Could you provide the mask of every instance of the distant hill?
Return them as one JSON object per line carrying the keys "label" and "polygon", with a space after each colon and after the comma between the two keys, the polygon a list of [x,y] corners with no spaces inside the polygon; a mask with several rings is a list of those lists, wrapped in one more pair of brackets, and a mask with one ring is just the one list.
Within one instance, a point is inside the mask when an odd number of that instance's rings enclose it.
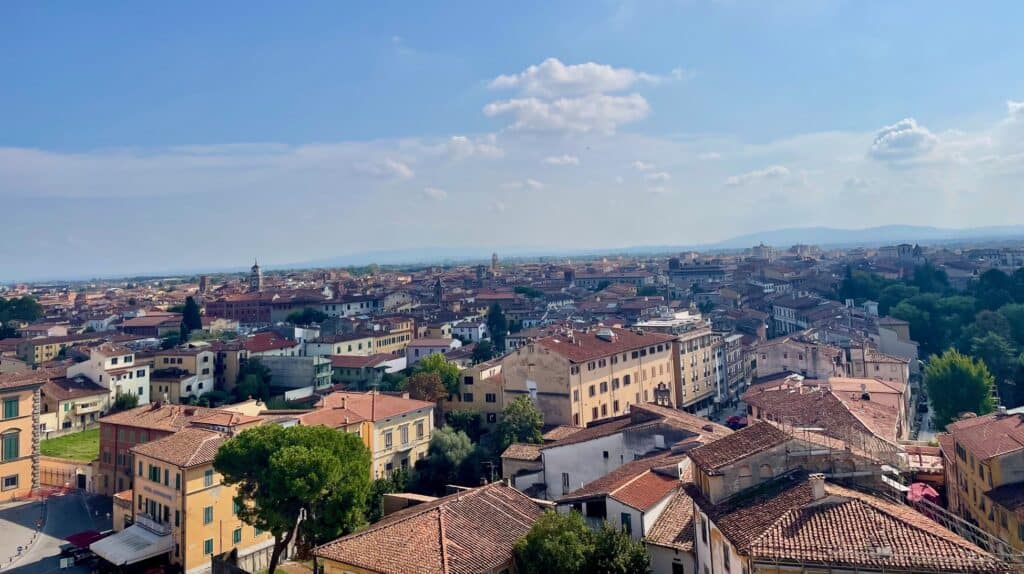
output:
{"label": "distant hill", "polygon": [[789,228],[752,233],[731,238],[717,243],[707,244],[699,247],[706,249],[736,249],[750,247],[761,243],[774,246],[787,247],[797,244],[809,244],[823,246],[872,246],[905,242],[910,243],[929,243],[949,241],[1024,238],[1024,225],[1008,226],[996,226],[958,229],[905,225],[888,225],[861,229],[846,229],[823,227]]}

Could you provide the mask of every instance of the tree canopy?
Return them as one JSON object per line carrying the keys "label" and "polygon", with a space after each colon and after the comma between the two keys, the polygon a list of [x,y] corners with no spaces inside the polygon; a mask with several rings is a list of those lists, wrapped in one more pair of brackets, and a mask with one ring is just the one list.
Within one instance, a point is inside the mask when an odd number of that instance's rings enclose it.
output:
{"label": "tree canopy", "polygon": [[307,307],[299,311],[294,311],[286,317],[286,322],[298,325],[302,325],[319,324],[325,321],[328,317],[327,313],[308,307]]}
{"label": "tree canopy", "polygon": [[499,352],[503,352],[505,348],[505,341],[509,330],[508,326],[508,322],[501,307],[498,303],[494,303],[490,308],[487,315],[487,324],[488,332],[496,350]]}
{"label": "tree canopy", "polygon": [[406,390],[409,394],[410,398],[423,401],[436,402],[448,395],[447,391],[445,387],[437,373],[424,371],[414,374],[406,380]]}
{"label": "tree canopy", "polygon": [[932,356],[924,372],[924,380],[933,410],[933,423],[938,427],[943,428],[957,416],[965,412],[971,412],[982,415],[993,411],[993,402],[991,394],[994,380],[984,363],[951,349],[940,356]]}
{"label": "tree canopy", "polygon": [[491,360],[495,355],[494,347],[492,343],[486,339],[477,343],[472,352],[472,359],[474,363],[479,363]]}
{"label": "tree canopy", "polygon": [[543,443],[541,430],[543,426],[543,415],[527,396],[519,396],[505,407],[500,416],[497,430],[499,446],[499,452],[504,451],[512,442]]}
{"label": "tree canopy", "polygon": [[358,436],[321,426],[294,426],[264,425],[243,431],[223,444],[214,459],[214,468],[223,475],[224,484],[237,486],[235,501],[241,521],[274,535],[274,545],[268,570],[273,574],[283,551],[296,537],[301,549],[305,549],[354,531],[365,523],[364,513],[370,486],[371,455]]}
{"label": "tree canopy", "polygon": [[460,482],[464,463],[473,453],[475,448],[471,440],[464,432],[448,427],[442,427],[434,431],[430,441],[426,458],[416,463],[416,480],[418,490],[428,493],[438,495],[443,493],[446,484]]}
{"label": "tree canopy", "polygon": [[233,392],[236,399],[240,401],[252,398],[267,402],[270,397],[270,384],[272,377],[270,369],[264,365],[258,358],[251,358],[241,365]]}
{"label": "tree canopy", "polygon": [[459,392],[459,387],[460,369],[456,364],[448,362],[446,358],[440,353],[436,353],[428,356],[417,362],[413,367],[413,374],[420,373],[434,373],[439,377],[445,388],[448,394],[455,394]]}
{"label": "tree canopy", "polygon": [[578,512],[561,514],[549,511],[534,523],[527,535],[517,541],[514,547],[514,556],[518,572],[522,574],[539,574],[551,572],[566,574],[645,574],[650,572],[649,556],[642,542],[633,540],[629,535],[605,524],[596,532],[590,530]]}

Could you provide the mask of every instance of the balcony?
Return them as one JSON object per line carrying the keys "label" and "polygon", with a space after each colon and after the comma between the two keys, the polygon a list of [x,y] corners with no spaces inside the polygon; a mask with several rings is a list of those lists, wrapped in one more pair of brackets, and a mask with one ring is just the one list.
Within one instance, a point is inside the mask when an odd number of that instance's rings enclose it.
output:
{"label": "balcony", "polygon": [[74,409],[75,415],[82,415],[92,413],[100,412],[102,406],[101,401],[93,401],[86,403],[76,403]]}
{"label": "balcony", "polygon": [[135,523],[149,531],[160,536],[171,534],[171,527],[169,524],[165,524],[158,522],[146,513],[138,512],[135,517]]}

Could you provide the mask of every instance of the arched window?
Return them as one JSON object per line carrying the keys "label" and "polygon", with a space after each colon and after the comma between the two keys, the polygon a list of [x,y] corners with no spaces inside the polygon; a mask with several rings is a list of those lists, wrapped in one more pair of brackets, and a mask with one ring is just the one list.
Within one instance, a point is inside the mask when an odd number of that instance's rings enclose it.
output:
{"label": "arched window", "polygon": [[774,476],[772,467],[768,464],[762,464],[759,468],[759,477],[763,479],[766,478],[771,478]]}

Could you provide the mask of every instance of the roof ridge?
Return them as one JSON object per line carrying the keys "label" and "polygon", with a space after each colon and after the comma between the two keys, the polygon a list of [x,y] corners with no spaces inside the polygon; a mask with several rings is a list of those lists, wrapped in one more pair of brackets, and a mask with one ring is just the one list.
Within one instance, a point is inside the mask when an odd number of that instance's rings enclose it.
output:
{"label": "roof ridge", "polygon": [[441,558],[441,566],[443,574],[448,574],[449,570],[447,546],[447,533],[445,515],[446,513],[444,504],[437,506],[439,533],[439,543]]}

